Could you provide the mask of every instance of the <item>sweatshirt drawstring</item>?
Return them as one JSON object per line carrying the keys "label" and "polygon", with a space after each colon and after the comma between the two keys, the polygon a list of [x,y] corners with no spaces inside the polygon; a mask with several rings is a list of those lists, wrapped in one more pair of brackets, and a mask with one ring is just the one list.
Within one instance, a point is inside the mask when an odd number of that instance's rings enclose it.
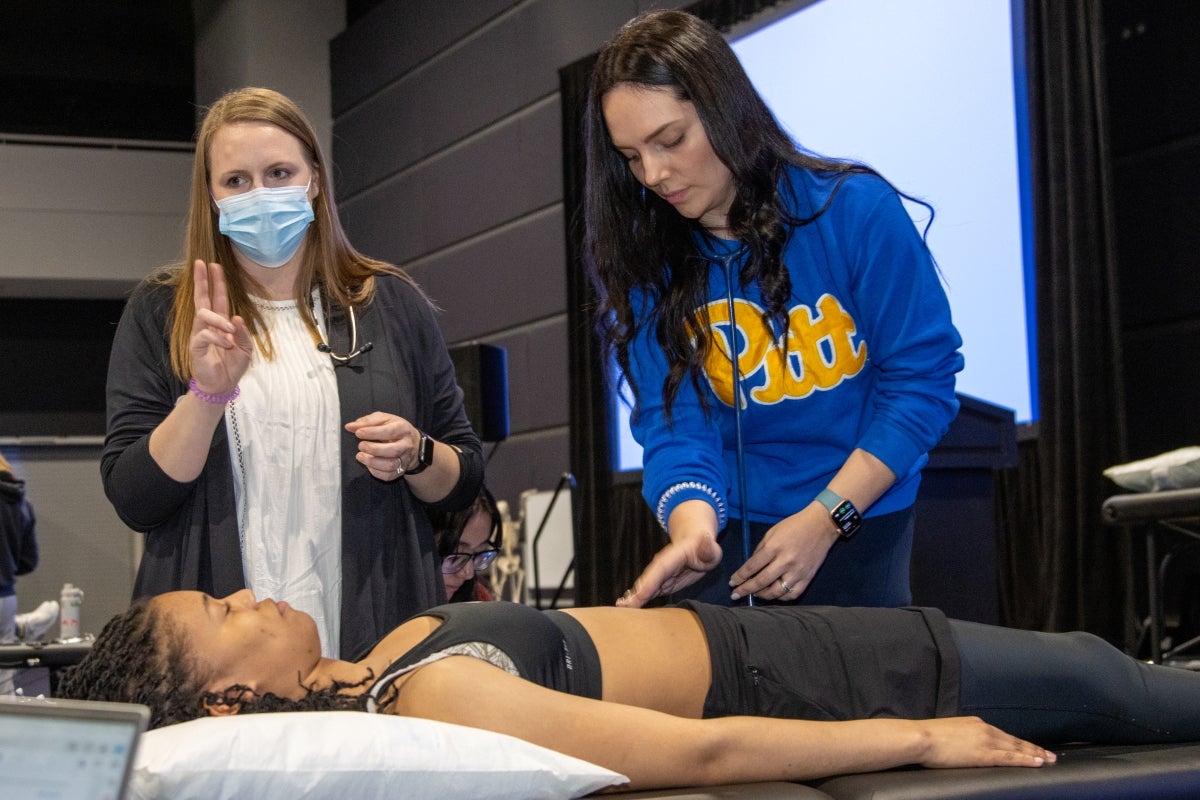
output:
{"label": "sweatshirt drawstring", "polygon": [[[734,385],[734,402],[736,445],[737,475],[740,503],[740,519],[744,559],[750,558],[750,531],[746,505],[747,501],[741,402],[742,396],[742,381],[737,336],[737,326],[735,316],[733,270],[733,262],[744,252],[744,245],[735,252],[717,258],[721,263],[725,274],[729,315],[729,324],[730,356],[733,369]],[[748,605],[754,606],[754,594],[748,594],[746,598]]]}

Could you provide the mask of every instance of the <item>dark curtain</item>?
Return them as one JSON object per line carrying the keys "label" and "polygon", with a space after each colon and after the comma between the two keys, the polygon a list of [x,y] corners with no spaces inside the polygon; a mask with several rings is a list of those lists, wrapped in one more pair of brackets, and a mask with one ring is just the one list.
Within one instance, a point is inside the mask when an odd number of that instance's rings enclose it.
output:
{"label": "dark curtain", "polygon": [[1125,460],[1124,404],[1118,317],[1110,159],[1107,142],[1104,95],[1101,0],[1024,0],[1027,57],[1035,243],[1038,382],[1040,397],[1039,436],[1020,447],[1020,466],[1001,483],[1006,532],[1001,581],[1005,623],[1018,627],[1049,630],[1086,629],[1117,643],[1128,643],[1132,632],[1132,566],[1128,533],[1101,525],[1100,504],[1115,488],[1100,474],[1104,467]]}
{"label": "dark curtain", "polygon": [[[1005,624],[1032,629],[1087,629],[1116,642],[1129,641],[1132,603],[1130,547],[1126,533],[1101,527],[1099,505],[1112,490],[1100,473],[1104,467],[1124,460],[1124,436],[1108,153],[1104,133],[1100,0],[1024,0],[1034,204],[1040,410],[1040,434],[1021,442],[1019,466],[998,476],[1002,613]],[[595,300],[582,268],[580,214],[584,176],[581,125],[592,56],[559,71],[563,119],[564,201],[567,232],[570,377],[571,464],[578,480],[577,587],[581,603],[609,603],[624,590],[664,539],[634,484],[614,485],[610,466],[609,394],[589,316]],[[774,2],[711,0],[688,8],[725,29]]]}
{"label": "dark curtain", "polygon": [[577,483],[573,498],[575,506],[575,576],[576,602],[582,605],[608,604],[616,597],[609,586],[615,563],[604,532],[611,529],[609,509],[612,484],[609,400],[599,341],[592,331],[591,316],[596,300],[587,278],[582,251],[582,202],[586,169],[582,141],[582,133],[588,78],[595,55],[560,69],[562,128],[564,218],[566,229],[569,383],[569,459]]}

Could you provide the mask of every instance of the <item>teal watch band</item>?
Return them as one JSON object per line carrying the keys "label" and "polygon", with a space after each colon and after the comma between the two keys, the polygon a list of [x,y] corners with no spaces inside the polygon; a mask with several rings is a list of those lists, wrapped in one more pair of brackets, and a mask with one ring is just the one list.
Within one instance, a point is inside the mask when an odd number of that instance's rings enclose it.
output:
{"label": "teal watch band", "polygon": [[843,539],[851,539],[861,527],[862,521],[861,515],[851,502],[841,497],[829,489],[823,489],[816,498],[828,511],[838,531],[838,535]]}
{"label": "teal watch band", "polygon": [[832,491],[826,488],[817,495],[816,500],[822,504],[830,514],[844,499]]}

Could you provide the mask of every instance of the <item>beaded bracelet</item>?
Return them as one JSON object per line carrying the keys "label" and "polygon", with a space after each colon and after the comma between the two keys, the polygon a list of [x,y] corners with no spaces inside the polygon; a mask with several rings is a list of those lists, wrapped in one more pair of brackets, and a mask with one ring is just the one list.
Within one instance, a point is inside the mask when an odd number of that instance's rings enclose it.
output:
{"label": "beaded bracelet", "polygon": [[225,394],[221,395],[210,394],[200,389],[195,378],[191,377],[188,383],[189,390],[205,403],[224,405],[236,399],[240,393],[240,386],[235,385],[232,390]]}

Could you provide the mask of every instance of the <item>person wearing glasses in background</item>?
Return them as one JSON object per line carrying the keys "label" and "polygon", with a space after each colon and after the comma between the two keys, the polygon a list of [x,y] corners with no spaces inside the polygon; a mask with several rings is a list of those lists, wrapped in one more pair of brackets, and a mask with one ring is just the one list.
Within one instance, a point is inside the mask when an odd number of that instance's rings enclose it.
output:
{"label": "person wearing glasses in background", "polygon": [[487,585],[476,575],[488,570],[499,554],[502,531],[502,521],[495,499],[487,488],[481,486],[479,494],[470,508],[458,512],[430,511],[430,519],[434,527],[446,597],[451,602],[474,600],[488,601],[496,599]]}
{"label": "person wearing glasses in background", "polygon": [[401,268],[359,254],[349,243],[335,208],[330,166],[306,117],[291,99],[269,89],[247,88],[225,94],[207,112],[197,135],[183,260],[145,279],[130,298],[115,335],[107,382],[107,432],[101,467],[106,494],[124,523],[147,535],[133,594],[136,598],[185,588],[224,595],[244,588],[278,597],[315,618],[325,656],[354,656],[405,619],[445,600],[428,508],[462,509],[476,496],[482,477],[481,446],[467,419],[450,358],[428,298]]}

